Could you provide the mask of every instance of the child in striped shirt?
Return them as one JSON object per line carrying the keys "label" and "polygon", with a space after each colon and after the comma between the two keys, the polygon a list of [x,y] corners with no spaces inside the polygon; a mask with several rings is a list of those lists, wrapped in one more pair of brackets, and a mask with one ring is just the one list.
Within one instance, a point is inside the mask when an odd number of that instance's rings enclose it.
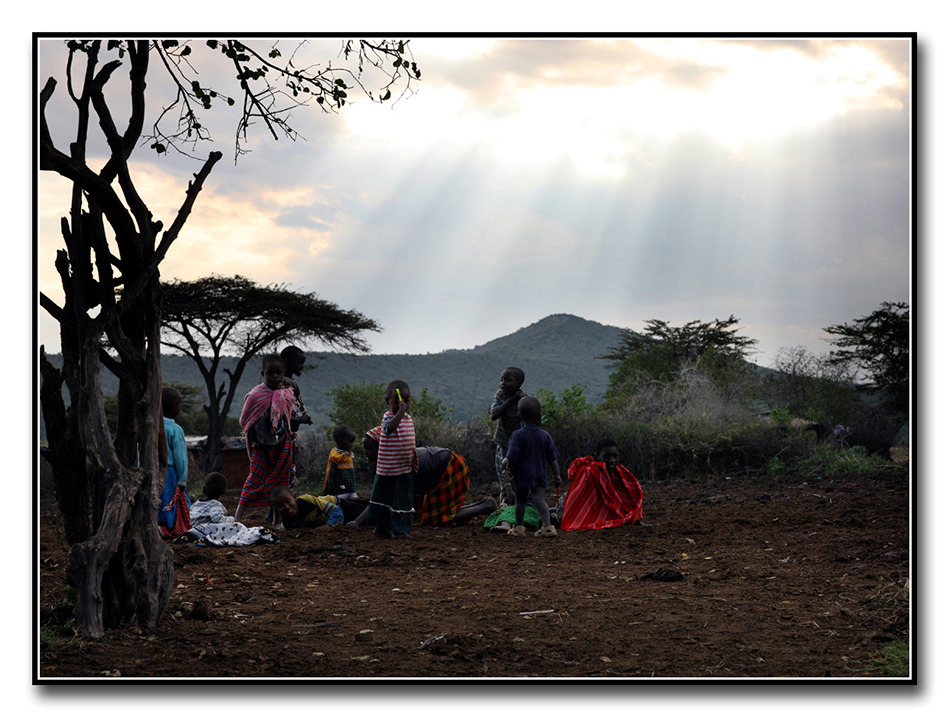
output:
{"label": "child in striped shirt", "polygon": [[374,526],[376,536],[383,538],[406,535],[410,532],[413,520],[413,474],[417,465],[414,425],[409,413],[410,391],[407,383],[399,379],[390,383],[386,389],[385,400],[388,407],[382,420],[376,471],[371,497],[367,523]]}

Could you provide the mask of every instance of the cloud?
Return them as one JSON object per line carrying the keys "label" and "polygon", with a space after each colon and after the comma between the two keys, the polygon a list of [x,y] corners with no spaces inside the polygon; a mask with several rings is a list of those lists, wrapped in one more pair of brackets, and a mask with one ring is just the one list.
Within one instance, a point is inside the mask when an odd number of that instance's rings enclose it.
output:
{"label": "cloud", "polygon": [[[854,43],[735,43],[689,39],[516,41],[419,40],[412,43],[425,78],[418,94],[394,108],[358,102],[338,115],[299,114],[311,142],[275,142],[258,132],[237,167],[225,160],[217,165],[163,271],[165,278],[242,273],[260,282],[289,284],[370,316],[387,329],[372,341],[379,351],[429,351],[475,345],[559,311],[633,328],[649,317],[678,322],[736,315],[757,331],[776,336],[772,326],[795,327],[793,344],[818,328],[866,314],[882,299],[902,299],[909,287],[909,120],[907,107],[893,101],[903,81],[865,47]],[[136,172],[157,216],[166,217],[176,209],[195,164],[137,154]],[[477,47],[468,58],[459,50]]]}

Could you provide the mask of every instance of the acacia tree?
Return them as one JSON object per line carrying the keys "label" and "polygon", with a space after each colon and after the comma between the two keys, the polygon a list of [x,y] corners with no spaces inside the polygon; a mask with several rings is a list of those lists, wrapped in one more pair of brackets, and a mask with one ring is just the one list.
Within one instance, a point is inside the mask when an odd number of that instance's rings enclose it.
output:
{"label": "acacia tree", "polygon": [[[63,243],[54,263],[64,291],[61,303],[42,293],[39,304],[58,322],[63,365],[58,371],[40,350],[42,383],[40,393],[56,492],[70,549],[66,578],[76,590],[75,616],[80,633],[100,637],[107,626],[129,619],[146,628],[158,622],[170,594],[173,577],[171,550],[162,540],[157,529],[158,500],[164,477],[165,445],[160,408],[160,297],[159,266],[184,225],[208,175],[223,155],[210,151],[184,191],[181,204],[167,226],[152,215],[138,191],[128,159],[143,140],[159,153],[209,139],[201,114],[219,100],[236,105],[231,95],[201,84],[191,59],[191,44],[171,40],[69,40],[67,44],[66,86],[75,110],[75,135],[66,152],[56,146],[48,124],[47,107],[58,85],[51,76],[37,95],[39,170],[58,174],[73,184],[70,205],[60,225]],[[235,70],[235,96],[243,99],[236,140],[238,155],[251,125],[258,120],[274,135],[295,136],[289,111],[312,99],[326,110],[342,109],[352,86],[381,101],[420,77],[403,41],[343,43],[343,56],[357,66],[351,69],[322,66],[297,67],[295,52],[284,60],[276,45],[260,53],[235,40],[207,41],[207,46]],[[174,95],[147,131],[146,79],[171,78]],[[114,436],[108,427],[100,383],[103,367],[119,378],[118,422]],[[361,82],[363,70],[383,70],[382,88],[375,97]],[[105,140],[107,160],[99,167],[92,167],[90,146]],[[130,114],[122,127],[110,103],[117,100]],[[127,83],[122,86],[118,69],[127,67]]]}
{"label": "acacia tree", "polygon": [[642,334],[627,330],[622,333],[618,347],[614,347],[603,357],[613,365],[608,402],[619,400],[627,394],[625,388],[640,380],[672,381],[686,365],[696,366],[723,388],[733,389],[735,384],[740,383],[748,367],[747,358],[758,340],[739,335],[739,320],[731,314],[727,319],[708,322],[693,320],[681,326],[672,326],[669,322],[657,319],[648,320]]}
{"label": "acacia tree", "polygon": [[[261,286],[242,276],[227,277],[211,276],[193,281],[176,281],[162,285],[162,308],[163,344],[188,356],[198,367],[206,386],[209,402],[204,408],[208,417],[209,427],[202,467],[203,472],[220,471],[222,454],[220,441],[224,422],[230,410],[237,388],[248,362],[262,351],[281,342],[303,342],[314,339],[332,347],[355,352],[366,352],[368,347],[358,334],[364,331],[379,331],[379,325],[355,311],[344,310],[312,293],[295,292],[282,285]],[[222,365],[230,356],[236,360],[233,367]],[[227,376],[227,381],[218,382],[219,369]]]}
{"label": "acacia tree", "polygon": [[910,312],[907,303],[885,301],[872,313],[848,323],[833,325],[823,330],[836,337],[830,342],[839,348],[832,351],[829,356],[829,363],[840,366],[855,365],[867,375],[874,387],[883,393],[885,407],[899,415],[906,416],[909,410],[910,362]]}

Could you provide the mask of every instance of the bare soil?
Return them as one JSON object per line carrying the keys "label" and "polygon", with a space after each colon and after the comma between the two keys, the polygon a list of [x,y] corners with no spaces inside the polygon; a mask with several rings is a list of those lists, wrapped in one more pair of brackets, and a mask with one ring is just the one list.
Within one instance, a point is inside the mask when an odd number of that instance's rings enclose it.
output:
{"label": "bare soil", "polygon": [[407,539],[377,539],[369,529],[295,530],[280,533],[281,544],[229,549],[175,545],[175,585],[162,621],[153,631],[120,626],[101,640],[81,640],[69,629],[70,599],[64,577],[68,551],[55,505],[41,508],[39,564],[39,679],[102,677],[294,677],[311,678],[472,677],[845,678],[887,675],[874,659],[885,645],[908,637],[909,476],[904,464],[869,475],[817,477],[741,477],[645,484],[645,524],[598,531],[560,532],[556,538],[514,537],[485,532],[480,521],[447,529],[416,526]]}

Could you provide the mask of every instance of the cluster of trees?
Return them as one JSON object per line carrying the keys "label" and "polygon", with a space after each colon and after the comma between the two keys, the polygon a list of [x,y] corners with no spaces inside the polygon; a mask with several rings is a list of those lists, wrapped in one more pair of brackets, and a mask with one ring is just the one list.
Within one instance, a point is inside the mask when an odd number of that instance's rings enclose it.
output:
{"label": "cluster of trees", "polygon": [[[756,341],[743,335],[737,318],[692,321],[680,326],[651,319],[642,335],[627,331],[605,357],[614,365],[604,403],[593,405],[586,399],[583,385],[575,384],[558,392],[545,387],[533,391],[543,406],[543,425],[553,434],[563,457],[586,455],[599,437],[610,434],[623,444],[626,465],[647,479],[704,472],[782,471],[813,455],[817,440],[834,437],[832,448],[854,450],[854,456],[877,452],[884,456],[908,414],[907,395],[900,404],[900,389],[905,386],[910,364],[890,360],[893,352],[908,357],[909,317],[907,305],[887,302],[871,315],[825,329],[836,351],[820,357],[801,347],[782,349],[772,370],[764,370],[747,361]],[[489,461],[491,421],[467,429],[447,427],[444,408],[423,390],[413,399],[413,413],[425,428],[420,441],[448,444],[485,470],[472,474],[489,482],[494,475]],[[378,421],[382,386],[355,384],[334,388],[331,420],[363,429]],[[867,386],[857,380],[860,376],[877,378]],[[762,421],[761,413],[771,410],[771,422]],[[874,347],[895,347],[885,352],[873,352]]]}

